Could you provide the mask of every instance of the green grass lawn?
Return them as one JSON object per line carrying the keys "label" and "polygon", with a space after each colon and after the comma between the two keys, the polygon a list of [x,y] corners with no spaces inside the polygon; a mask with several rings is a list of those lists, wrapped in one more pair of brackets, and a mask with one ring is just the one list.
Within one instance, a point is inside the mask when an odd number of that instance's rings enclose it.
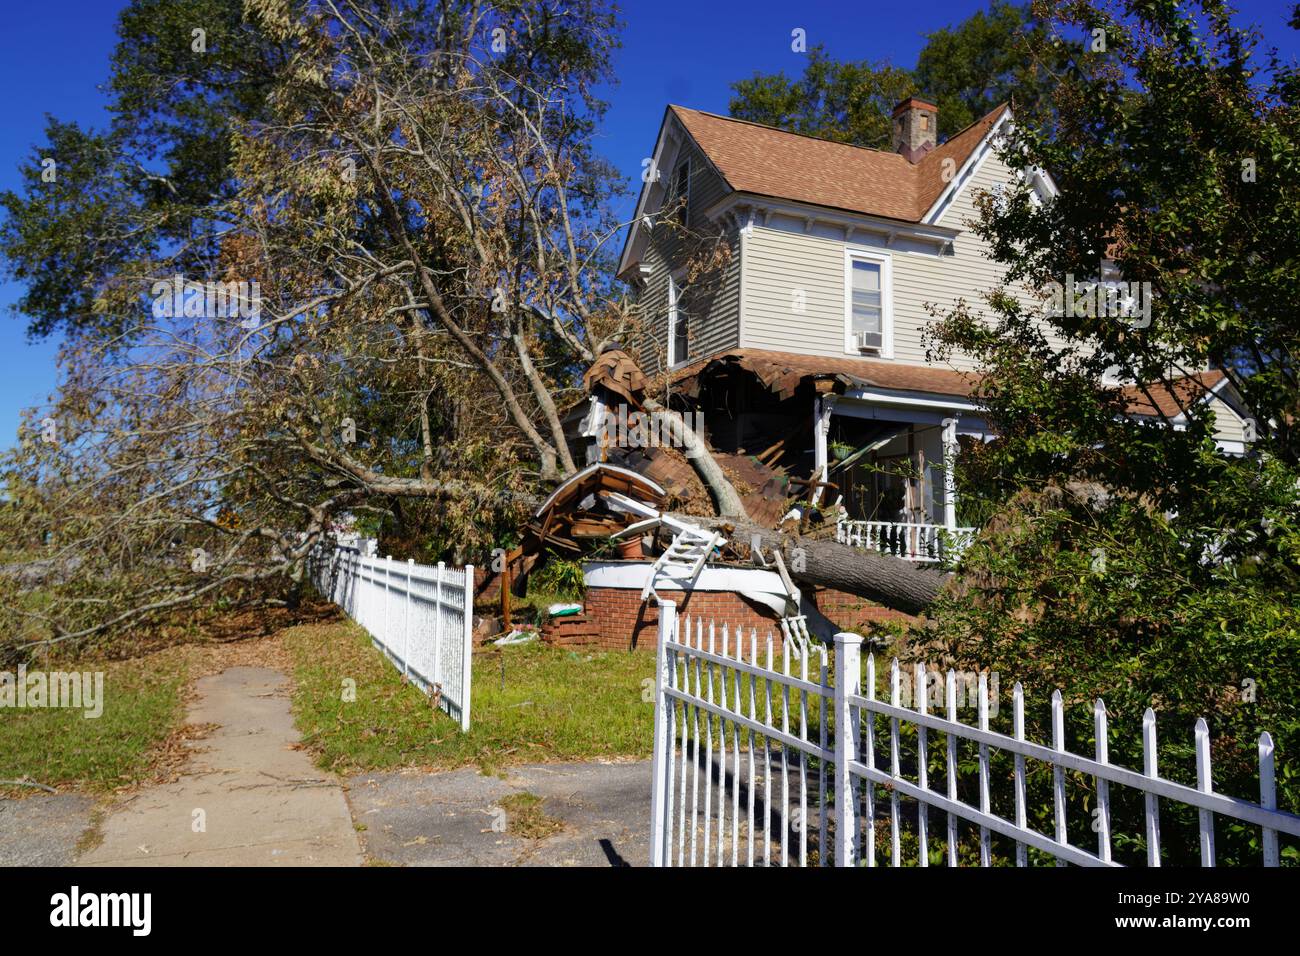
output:
{"label": "green grass lawn", "polygon": [[[535,644],[498,648],[490,645],[474,654],[470,731],[462,734],[457,723],[432,707],[421,691],[406,683],[355,624],[346,622],[300,626],[284,633],[295,662],[294,712],[305,743],[316,751],[319,766],[343,773],[388,770],[406,766],[452,767],[477,764],[487,772],[511,763],[649,756],[652,741],[653,703],[643,700],[643,681],[654,678],[654,656],[643,652],[574,651]],[[355,680],[356,701],[343,701],[344,680]]]}
{"label": "green grass lawn", "polygon": [[[104,702],[101,716],[86,719],[82,710],[59,708],[28,709],[0,708],[0,780],[28,779],[51,786],[70,785],[102,791],[137,782],[148,772],[156,747],[181,723],[185,675],[176,655],[157,655],[147,658],[115,663],[56,664],[56,670],[104,670]],[[32,788],[0,785],[1,793],[31,794]]]}

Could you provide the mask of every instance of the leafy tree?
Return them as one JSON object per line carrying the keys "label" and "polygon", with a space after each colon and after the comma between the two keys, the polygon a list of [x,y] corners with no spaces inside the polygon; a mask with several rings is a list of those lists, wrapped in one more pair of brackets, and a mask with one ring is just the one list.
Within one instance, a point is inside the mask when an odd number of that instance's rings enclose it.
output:
{"label": "leafy tree", "polygon": [[913,75],[921,95],[931,97],[939,109],[939,131],[944,137],[965,128],[1004,102],[1014,102],[1016,115],[1033,113],[1048,108],[1055,75],[1065,64],[1071,48],[1078,46],[1053,37],[1046,23],[1035,16],[1028,4],[1019,5],[1001,0],[993,0],[987,10],[979,11],[952,28],[944,28],[927,35]]}
{"label": "leafy tree", "polygon": [[[559,423],[578,370],[591,360],[596,343],[632,322],[602,264],[617,230],[608,210],[618,179],[590,146],[605,106],[592,92],[607,76],[617,23],[606,4],[522,0],[488,9],[469,1],[316,4],[261,0],[139,0],[124,12],[112,80],[114,125],[104,134],[51,125],[62,172],[49,183],[32,162],[23,194],[4,197],[3,251],[9,270],[29,284],[24,303],[35,333],[65,332],[64,379],[51,407],[30,412],[22,443],[3,463],[16,536],[49,542],[49,601],[32,610],[4,599],[9,635],[77,640],[216,599],[290,601],[311,549],[342,520],[373,520],[414,553],[482,558],[539,491],[575,467]],[[238,292],[223,305],[202,300],[219,283]],[[195,283],[169,313],[174,278]],[[20,586],[5,578],[6,599]]]}
{"label": "leafy tree", "polygon": [[761,74],[734,84],[729,112],[736,117],[823,139],[888,149],[891,133],[891,112],[894,105],[916,91],[915,79],[906,71],[884,62],[839,62],[830,58],[821,44],[808,50],[808,62],[802,79],[791,79],[783,73]]}
{"label": "leafy tree", "polygon": [[[956,659],[1000,672],[1002,688],[1023,680],[1028,701],[1062,688],[1071,714],[1070,750],[1092,749],[1091,701],[1104,696],[1110,716],[1111,760],[1140,767],[1140,725],[1147,705],[1159,715],[1162,773],[1194,784],[1193,723],[1202,716],[1210,723],[1215,789],[1245,798],[1256,796],[1257,738],[1271,731],[1284,767],[1300,747],[1300,711],[1292,689],[1300,678],[1300,503],[1294,418],[1300,393],[1293,364],[1300,198],[1297,104],[1283,64],[1256,65],[1257,32],[1234,23],[1224,3],[1133,2],[1065,2],[1051,10],[1062,30],[1104,31],[1105,47],[1079,52],[1061,75],[1051,114],[1018,125],[1001,149],[1007,163],[1050,170],[1060,196],[1038,203],[1026,185],[982,202],[978,230],[1007,269],[1007,287],[990,293],[983,310],[964,303],[944,316],[933,335],[935,355],[961,349],[981,362],[980,399],[1001,437],[962,456],[960,487],[994,518],[964,559],[957,588],[934,607],[935,634]],[[1151,283],[1150,324],[1089,309],[1055,312],[1014,290],[1097,279],[1108,257],[1127,281]],[[1178,383],[1210,366],[1225,370],[1252,408],[1258,437],[1243,458],[1217,451],[1210,407]],[[1169,809],[1163,822],[1167,860],[1193,862],[1195,816]],[[1258,835],[1249,827],[1220,823],[1220,859],[1259,862]],[[1287,769],[1279,779],[1280,803],[1294,811],[1300,804],[1300,778]],[[1157,393],[1171,397],[1175,406],[1137,422],[1134,403],[1151,414]],[[1029,713],[1032,734],[1047,739],[1046,710]],[[1140,831],[1128,833],[1125,852],[1141,857]],[[1073,842],[1094,840],[1082,815]],[[1128,385],[1108,385],[1108,369]]]}
{"label": "leafy tree", "polygon": [[912,72],[883,61],[834,61],[820,44],[810,49],[802,78],[793,79],[784,73],[760,74],[734,83],[730,111],[733,116],[817,137],[874,148],[890,148],[892,110],[904,97],[917,95],[932,99],[939,108],[939,132],[941,139],[963,129],[1001,103],[1015,99],[1017,112],[1045,109],[1055,73],[1077,45],[1051,38],[1046,24],[1032,14],[1028,6],[995,0],[987,11],[979,11],[955,27],[930,33]]}

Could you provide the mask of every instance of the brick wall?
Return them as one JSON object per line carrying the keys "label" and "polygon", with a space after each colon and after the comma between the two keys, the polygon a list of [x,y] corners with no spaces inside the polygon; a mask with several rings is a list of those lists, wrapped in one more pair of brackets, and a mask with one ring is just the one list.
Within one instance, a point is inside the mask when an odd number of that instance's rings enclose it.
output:
{"label": "brick wall", "polygon": [[827,588],[803,589],[805,594],[823,615],[843,630],[857,633],[866,632],[874,622],[897,621],[909,626],[919,623],[919,619],[907,613],[884,607],[855,595]]}
{"label": "brick wall", "polygon": [[474,599],[476,603],[499,602],[500,598],[501,574],[482,567],[475,567]]}
{"label": "brick wall", "polygon": [[[584,615],[600,634],[599,645],[611,649],[654,649],[657,644],[658,608],[654,600],[642,601],[639,588],[588,587],[584,604]],[[773,634],[775,652],[781,648],[778,616],[768,608],[751,602],[734,592],[708,591],[665,591],[659,592],[662,597],[673,600],[678,607],[679,616],[688,615],[714,621],[716,640],[721,641],[721,628],[725,625],[734,633],[739,627],[748,642],[750,628],[757,629],[760,650],[765,647],[766,635]]]}

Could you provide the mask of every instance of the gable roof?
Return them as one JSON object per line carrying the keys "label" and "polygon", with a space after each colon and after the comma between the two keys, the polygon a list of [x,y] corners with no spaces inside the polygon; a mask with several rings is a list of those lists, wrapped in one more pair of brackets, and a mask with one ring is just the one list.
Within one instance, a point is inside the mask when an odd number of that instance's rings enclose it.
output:
{"label": "gable roof", "polygon": [[1174,379],[1167,385],[1163,383],[1154,383],[1143,388],[1136,386],[1124,386],[1122,390],[1130,414],[1146,417],[1162,417],[1173,419],[1183,414],[1186,409],[1204,398],[1225,380],[1226,376],[1222,370],[1212,369],[1207,371],[1185,375]]}
{"label": "gable roof", "polygon": [[914,165],[898,153],[850,145],[784,131],[773,127],[673,105],[668,108],[734,191],[822,206],[850,212],[920,224],[948,185],[944,178],[945,159],[954,161],[947,168],[958,171],[1009,109],[1004,104],[950,138]]}

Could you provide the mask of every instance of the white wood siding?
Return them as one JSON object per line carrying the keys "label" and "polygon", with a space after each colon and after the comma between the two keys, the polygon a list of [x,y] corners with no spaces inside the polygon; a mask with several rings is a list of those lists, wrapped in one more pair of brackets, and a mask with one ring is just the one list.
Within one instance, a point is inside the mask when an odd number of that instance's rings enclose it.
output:
{"label": "white wood siding", "polygon": [[[682,301],[689,313],[688,347],[690,360],[739,346],[740,264],[740,238],[734,228],[722,234],[732,255],[720,277],[713,279],[707,295],[702,295],[685,280]],[[649,374],[663,371],[667,345],[668,281],[671,272],[686,266],[684,243],[668,229],[652,229],[642,261],[650,267],[650,276],[638,296],[644,330],[635,350],[642,369]],[[688,220],[691,231],[696,233],[723,232],[720,226],[706,220],[704,212],[720,200],[727,190],[725,183],[713,170],[691,142],[687,141],[684,147],[691,163]],[[666,185],[680,162],[680,155],[661,173]],[[647,211],[657,212],[664,192],[660,188]]]}
{"label": "white wood siding", "polygon": [[[951,253],[943,254],[935,244],[899,239],[890,247],[880,238],[859,233],[846,243],[843,227],[822,221],[810,226],[802,219],[775,213],[764,226],[756,224],[746,248],[742,346],[832,356],[858,353],[845,348],[845,252],[855,250],[889,255],[891,261],[892,293],[893,361],[925,365],[925,330],[935,321],[925,306],[933,303],[943,314],[964,298],[976,312],[988,311],[982,295],[999,285],[1005,269],[985,256],[987,246],[965,223],[975,218],[974,193],[1013,176],[997,157],[990,156],[937,224],[962,230]],[[957,355],[944,365],[964,370],[976,367],[970,356]],[[1025,289],[1019,292],[1026,305],[1037,301]]]}

